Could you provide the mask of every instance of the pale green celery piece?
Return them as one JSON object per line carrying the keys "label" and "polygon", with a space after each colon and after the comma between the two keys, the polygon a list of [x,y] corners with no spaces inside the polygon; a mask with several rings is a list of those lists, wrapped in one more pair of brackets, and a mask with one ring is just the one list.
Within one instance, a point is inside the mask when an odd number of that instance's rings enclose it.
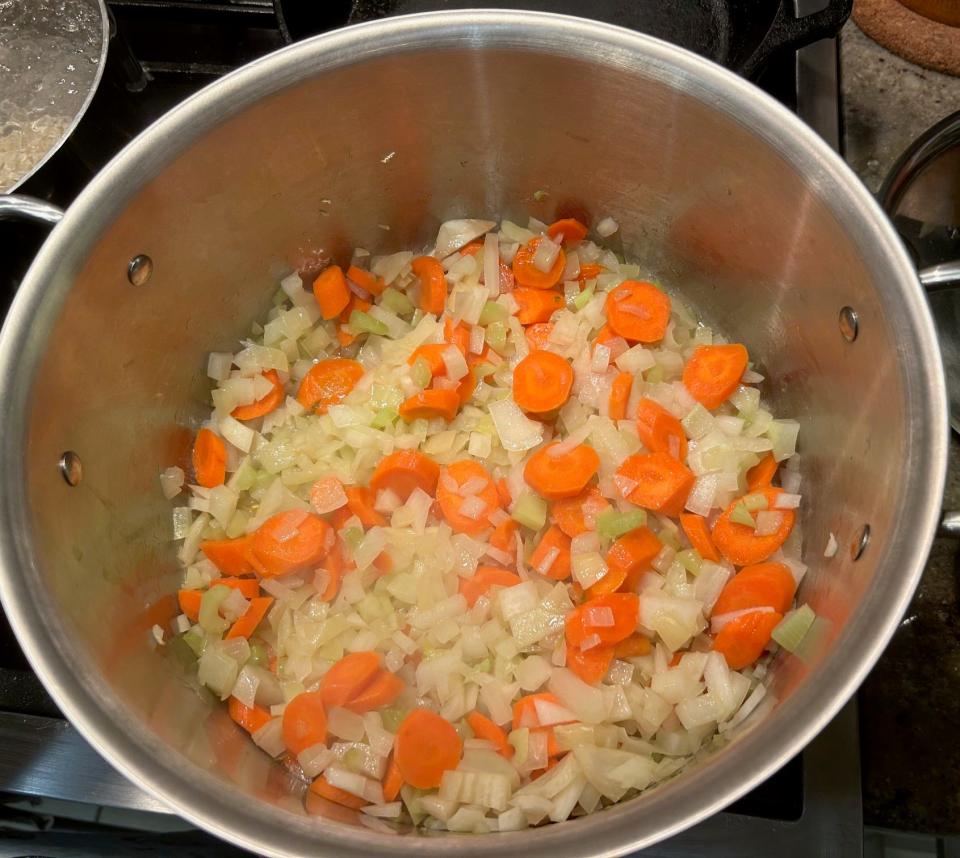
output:
{"label": "pale green celery piece", "polygon": [[664,377],[664,371],[661,365],[657,364],[649,369],[643,374],[644,380],[650,383],[659,383],[663,381]]}
{"label": "pale green celery piece", "polygon": [[641,509],[633,510],[621,513],[610,507],[598,515],[596,523],[598,533],[602,538],[613,540],[633,530],[646,525],[647,518],[646,511]]}
{"label": "pale green celery piece", "polygon": [[247,491],[256,484],[257,472],[250,459],[246,457],[240,467],[233,477],[235,483],[235,487],[238,492]]}
{"label": "pale green celery piece", "polygon": [[395,733],[406,716],[409,712],[409,708],[398,704],[394,704],[380,710],[384,728],[391,733]]}
{"label": "pale green celery piece", "polygon": [[349,546],[351,550],[356,550],[363,538],[363,532],[361,528],[355,527],[351,527],[346,529],[341,533],[341,537],[345,543]]}
{"label": "pale green celery piece", "polygon": [[487,301],[484,306],[479,317],[478,325],[487,326],[496,322],[505,322],[509,315],[505,306],[493,301]]}
{"label": "pale green celery piece", "polygon": [[789,652],[795,653],[799,648],[814,622],[816,618],[815,613],[806,603],[795,610],[788,613],[772,632],[772,639]]}
{"label": "pale green celery piece", "polygon": [[180,665],[185,668],[196,670],[198,657],[191,646],[185,639],[185,634],[174,636],[170,641],[168,645],[169,650],[174,656]]}
{"label": "pale green celery piece", "polygon": [[504,322],[494,322],[487,326],[485,341],[490,347],[499,354],[505,353],[507,342],[507,328]]}
{"label": "pale green celery piece", "polygon": [[316,655],[323,659],[330,661],[338,661],[343,657],[344,653],[343,643],[338,640],[335,640],[323,645],[316,650]]}
{"label": "pale green celery piece", "polygon": [[584,309],[593,297],[595,291],[591,288],[587,288],[574,297],[573,302],[574,307],[578,312]]}
{"label": "pale green celery piece", "polygon": [[219,609],[224,600],[234,591],[230,588],[222,585],[215,585],[202,595],[199,613],[199,625],[206,631],[212,634],[221,634],[228,628],[229,624],[227,620],[220,616]]}
{"label": "pale green celery piece", "polygon": [[242,536],[246,533],[246,527],[250,517],[246,511],[242,510],[237,510],[231,518],[225,531],[227,537],[232,539]]}
{"label": "pale green celery piece", "polygon": [[370,426],[377,429],[384,430],[391,426],[398,418],[399,414],[397,410],[393,408],[380,408],[374,416]]}
{"label": "pale green celery piece", "polygon": [[701,569],[703,560],[699,553],[693,549],[689,549],[678,552],[675,559],[683,566],[686,571],[695,576],[699,574]]}
{"label": "pale green celery piece", "polygon": [[432,378],[431,368],[426,359],[422,357],[418,357],[411,367],[411,378],[414,384],[419,388],[424,389],[429,386]]}
{"label": "pale green celery piece", "polygon": [[272,303],[274,307],[279,307],[286,303],[289,298],[282,288],[278,288],[272,297]]}
{"label": "pale green celery piece", "polygon": [[249,663],[267,668],[269,661],[269,657],[268,652],[264,643],[257,640],[250,640],[250,652]]}
{"label": "pale green celery piece", "polygon": [[374,384],[371,389],[370,396],[370,405],[375,408],[396,408],[402,403],[403,399],[402,393],[396,388],[381,384]]}
{"label": "pale green celery piece", "polygon": [[206,637],[201,627],[197,626],[193,626],[192,628],[185,632],[182,636],[183,641],[187,644],[197,658],[201,656],[206,646]]}
{"label": "pale green celery piece", "polygon": [[364,774],[363,763],[363,756],[358,748],[350,748],[344,755],[342,759],[343,764],[350,770],[356,773]]}
{"label": "pale green celery piece", "polygon": [[766,510],[768,507],[768,502],[766,496],[759,493],[746,495],[742,498],[742,502],[745,508],[748,512],[752,512],[760,510]]}
{"label": "pale green celery piece", "polygon": [[368,333],[380,336],[386,336],[389,330],[386,324],[374,318],[364,311],[357,310],[353,310],[348,321],[348,330],[353,334],[358,335],[362,333]]}
{"label": "pale green celery piece", "polygon": [[511,517],[521,524],[535,531],[539,530],[546,524],[547,510],[546,500],[531,492],[525,492],[517,501]]}
{"label": "pale green celery piece", "polygon": [[519,728],[511,732],[508,736],[508,743],[516,749],[513,761],[515,765],[523,765],[527,758],[528,752],[529,732],[529,728]]}
{"label": "pale green celery piece", "polygon": [[473,371],[476,378],[480,380],[492,375],[496,372],[496,367],[489,363],[483,362],[474,367]]}
{"label": "pale green celery piece", "polygon": [[403,316],[414,311],[415,307],[407,296],[390,286],[380,295],[378,303],[398,315]]}
{"label": "pale green celery piece", "polygon": [[731,521],[748,527],[755,528],[756,524],[753,518],[742,501],[734,505],[730,517]]}

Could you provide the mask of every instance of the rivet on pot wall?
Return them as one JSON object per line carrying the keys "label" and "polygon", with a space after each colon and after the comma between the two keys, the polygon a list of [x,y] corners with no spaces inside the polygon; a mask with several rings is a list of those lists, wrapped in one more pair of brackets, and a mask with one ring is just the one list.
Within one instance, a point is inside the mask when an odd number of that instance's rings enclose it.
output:
{"label": "rivet on pot wall", "polygon": [[77,453],[68,450],[61,455],[58,465],[60,472],[67,484],[73,487],[79,484],[82,478],[82,464],[80,458]]}
{"label": "rivet on pot wall", "polygon": [[871,529],[869,524],[864,524],[858,534],[854,539],[851,545],[851,555],[853,560],[857,560],[861,557],[868,545],[870,539]]}
{"label": "rivet on pot wall", "polygon": [[153,263],[151,258],[144,254],[139,254],[131,259],[128,265],[127,276],[130,283],[135,286],[141,286],[146,284],[149,280],[152,274]]}
{"label": "rivet on pot wall", "polygon": [[857,314],[855,310],[849,306],[845,306],[840,310],[839,317],[839,325],[841,333],[845,340],[852,342],[857,338],[859,322]]}

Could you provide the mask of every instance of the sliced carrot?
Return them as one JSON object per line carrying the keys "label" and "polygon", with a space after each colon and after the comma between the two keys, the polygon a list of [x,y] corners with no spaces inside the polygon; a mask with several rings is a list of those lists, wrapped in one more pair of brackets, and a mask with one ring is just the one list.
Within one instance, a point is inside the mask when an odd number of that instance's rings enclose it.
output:
{"label": "sliced carrot", "polygon": [[387,522],[386,518],[374,508],[375,499],[370,489],[362,486],[344,486],[343,490],[347,498],[347,506],[350,512],[359,519],[364,528],[368,528],[376,526],[385,526]]}
{"label": "sliced carrot", "polygon": [[321,414],[325,414],[330,406],[342,402],[353,389],[364,374],[363,366],[357,361],[346,358],[331,358],[316,363],[307,373],[301,382],[297,395],[298,402],[308,410]]}
{"label": "sliced carrot", "polygon": [[377,677],[381,669],[381,659],[378,653],[370,651],[362,651],[349,654],[338,660],[322,678],[319,692],[325,705],[329,708],[345,706],[369,686]]}
{"label": "sliced carrot", "polygon": [[428,256],[421,256],[414,259],[411,264],[412,271],[420,281],[420,298],[419,305],[420,309],[427,313],[432,313],[438,316],[444,312],[447,296],[447,287],[443,266],[436,258]]}
{"label": "sliced carrot", "polygon": [[691,545],[704,559],[716,562],[720,561],[720,555],[713,541],[705,517],[685,512],[679,515],[681,525]]}
{"label": "sliced carrot", "polygon": [[253,535],[252,548],[252,560],[260,577],[270,577],[316,566],[327,553],[332,544],[333,534],[329,524],[317,515],[299,510],[288,510],[271,516]]}
{"label": "sliced carrot", "polygon": [[455,418],[460,405],[460,398],[456,389],[426,389],[405,400],[399,407],[399,413],[402,418],[409,422],[419,419],[430,420],[436,418],[441,418],[449,422]]}
{"label": "sliced carrot", "polygon": [[390,802],[396,800],[404,783],[403,776],[399,768],[396,763],[395,756],[391,754],[387,769],[382,784],[385,801]]}
{"label": "sliced carrot", "polygon": [[603,266],[595,263],[581,263],[580,267],[579,280],[581,285],[581,289],[583,289],[587,280],[594,279],[600,275],[604,270]]}
{"label": "sliced carrot", "polygon": [[611,328],[609,324],[605,324],[599,331],[594,341],[594,344],[605,344],[619,337],[619,335]]}
{"label": "sliced carrot", "polygon": [[349,304],[351,295],[342,269],[337,265],[331,265],[320,273],[313,282],[313,292],[324,320],[330,320],[337,317]]}
{"label": "sliced carrot", "polygon": [[644,398],[639,401],[636,418],[638,433],[641,441],[650,452],[661,452],[666,453],[684,462],[687,454],[687,438],[680,421],[653,399]]}
{"label": "sliced carrot", "polygon": [[332,602],[338,593],[344,567],[342,546],[338,538],[320,566],[327,574],[327,581],[323,591],[319,596],[320,600],[324,602]]}
{"label": "sliced carrot", "polygon": [[456,346],[463,354],[468,354],[469,350],[470,334],[470,330],[468,326],[462,322],[455,323],[449,318],[447,318],[444,325],[444,337],[447,342]]}
{"label": "sliced carrot", "polygon": [[618,335],[630,342],[651,343],[663,339],[670,319],[671,303],[667,295],[651,283],[647,282],[627,280],[622,283],[609,292],[605,304],[605,309],[609,326]]}
{"label": "sliced carrot", "polygon": [[775,511],[781,515],[780,525],[774,533],[764,536],[758,536],[752,527],[731,521],[731,516],[740,499],[734,500],[716,521],[712,534],[714,543],[723,556],[736,566],[747,566],[764,561],[783,545],[793,528],[795,521],[795,512],[791,509],[774,510],[775,499],[781,490],[767,487],[754,493],[762,494],[767,498],[769,510]]}
{"label": "sliced carrot", "polygon": [[504,506],[508,506],[513,500],[508,481],[502,477],[497,481],[497,488],[501,503]]}
{"label": "sliced carrot", "polygon": [[693,473],[679,460],[664,452],[654,452],[649,454],[639,454],[628,457],[616,472],[620,489],[625,499],[641,507],[675,517],[682,512],[695,480]]}
{"label": "sliced carrot", "polygon": [[615,540],[607,552],[606,559],[609,574],[622,573],[623,577],[620,586],[624,586],[629,591],[634,590],[642,574],[650,568],[652,562],[664,547],[653,532],[644,526],[627,533]]}
{"label": "sliced carrot", "polygon": [[741,670],[757,660],[770,640],[772,632],[782,619],[782,614],[775,612],[756,612],[740,616],[728,622],[714,638],[714,650],[724,655],[729,667],[734,670]]}
{"label": "sliced carrot", "polygon": [[212,488],[223,485],[226,473],[227,454],[225,445],[222,439],[209,429],[203,428],[198,433],[194,444],[192,458],[193,466],[197,483],[205,488]]}
{"label": "sliced carrot", "polygon": [[741,377],[747,369],[748,355],[746,348],[741,344],[698,346],[684,368],[682,378],[683,384],[692,396],[706,408],[715,409],[727,399],[739,386]]}
{"label": "sliced carrot", "polygon": [[610,645],[597,645],[585,651],[575,646],[568,646],[566,653],[566,666],[583,681],[589,684],[598,684],[606,674],[614,657],[614,647]]}
{"label": "sliced carrot", "polygon": [[362,798],[330,784],[322,774],[314,780],[309,789],[313,793],[323,798],[347,808],[355,810],[359,810],[367,806],[369,802]]}
{"label": "sliced carrot", "polygon": [[571,244],[583,240],[586,236],[588,231],[586,226],[574,218],[564,218],[554,222],[548,227],[547,232],[548,236],[552,239],[562,236],[564,244]]}
{"label": "sliced carrot", "polygon": [[215,581],[216,586],[226,586],[240,591],[245,598],[250,599],[257,597],[260,593],[260,584],[258,580],[254,578],[234,578],[226,577]]}
{"label": "sliced carrot", "polygon": [[[594,636],[598,637],[600,644],[615,644],[629,637],[636,629],[639,612],[639,596],[631,593],[612,593],[586,601],[569,613],[565,619],[565,633],[567,645],[581,648],[584,642]],[[612,614],[612,625],[608,624]],[[605,621],[598,625],[600,619]]]}
{"label": "sliced carrot", "polygon": [[390,488],[404,503],[415,488],[420,488],[431,496],[435,494],[440,472],[439,466],[427,456],[412,450],[399,450],[382,459],[371,477],[370,488],[375,493]]}
{"label": "sliced carrot", "polygon": [[218,569],[222,574],[236,576],[248,574],[254,572],[254,567],[251,561],[253,540],[253,535],[249,534],[235,539],[213,540],[208,540],[201,543],[200,548],[203,553]]}
{"label": "sliced carrot", "polygon": [[391,556],[386,552],[381,552],[374,560],[372,565],[382,574],[389,574],[393,568],[393,562]]}
{"label": "sliced carrot", "polygon": [[614,650],[615,658],[622,659],[647,655],[652,651],[652,642],[646,637],[638,633],[634,634],[615,645]]}
{"label": "sliced carrot", "polygon": [[430,789],[438,787],[445,771],[455,769],[461,759],[462,741],[453,726],[445,719],[430,710],[419,708],[409,713],[400,725],[395,738],[394,752],[396,761],[404,780],[417,789]]}
{"label": "sliced carrot", "polygon": [[609,508],[610,504],[600,493],[596,487],[590,487],[584,492],[574,497],[554,501],[550,506],[551,518],[567,536],[571,538],[596,529],[596,518],[602,513]]}
{"label": "sliced carrot", "polygon": [[385,290],[386,286],[385,282],[371,272],[356,266],[350,266],[347,271],[346,276],[350,280],[357,286],[374,296],[378,296]]}
{"label": "sliced carrot", "polygon": [[478,599],[489,591],[494,586],[508,588],[522,583],[518,575],[507,570],[494,567],[480,566],[472,577],[467,579],[461,578],[458,585],[459,591],[465,598],[469,607],[473,607]]}
{"label": "sliced carrot", "polygon": [[364,713],[393,704],[403,691],[405,686],[402,680],[394,674],[382,668],[370,684],[349,700],[346,704],[346,708],[357,713]]}
{"label": "sliced carrot", "polygon": [[[588,588],[585,592],[586,598],[591,599],[609,593],[615,592],[623,586],[627,578],[627,572],[621,568],[608,567],[607,573],[601,578]],[[627,588],[629,591],[633,588]]]}
{"label": "sliced carrot", "polygon": [[533,414],[545,414],[560,408],[569,398],[574,379],[574,372],[568,360],[552,352],[539,350],[532,351],[516,365],[513,375],[513,398],[522,409]]}
{"label": "sliced carrot", "polygon": [[[509,518],[495,527],[489,539],[490,544],[492,547],[505,552],[512,552],[516,550],[515,534],[519,526],[513,518]],[[500,496],[501,503],[503,500],[502,496]]]}
{"label": "sliced carrot", "polygon": [[336,330],[336,336],[341,347],[345,348],[353,344],[353,342],[357,340],[357,335],[352,334],[344,325],[337,325]]}
{"label": "sliced carrot", "polygon": [[260,399],[248,405],[238,406],[231,412],[231,416],[238,420],[249,420],[266,415],[280,406],[285,401],[285,390],[276,370],[269,370],[261,375],[273,384],[270,392]]}
{"label": "sliced carrot", "polygon": [[571,539],[556,525],[551,525],[543,535],[530,558],[530,566],[539,571],[541,565],[555,548],[557,553],[548,570],[542,574],[554,580],[565,580],[571,576]]}
{"label": "sliced carrot", "polygon": [[282,732],[284,744],[292,754],[297,755],[308,748],[326,741],[327,733],[327,713],[320,691],[300,693],[287,703],[282,718]]}
{"label": "sliced carrot", "polygon": [[511,294],[519,307],[514,314],[521,325],[532,325],[540,323],[547,323],[555,311],[563,309],[565,305],[563,296],[557,291],[526,288],[517,288]]}
{"label": "sliced carrot", "polygon": [[202,598],[202,592],[194,589],[180,589],[178,593],[178,601],[181,612],[194,622],[198,622],[200,606]]}
{"label": "sliced carrot", "polygon": [[244,614],[235,621],[225,636],[227,639],[238,638],[249,638],[254,632],[267,613],[274,600],[271,596],[253,597]]}
{"label": "sliced carrot", "polygon": [[592,447],[582,444],[558,455],[553,452],[559,442],[554,442],[539,450],[529,459],[524,469],[524,480],[539,494],[550,501],[576,496],[582,493],[599,468],[599,457]]}
{"label": "sliced carrot", "polygon": [[[525,335],[528,345],[531,350],[544,350],[547,346],[554,327],[553,323],[545,322],[530,324],[525,330]],[[539,294],[550,294],[548,293],[536,293]]]}
{"label": "sliced carrot", "polygon": [[748,470],[746,476],[748,491],[752,491],[766,487],[770,485],[778,469],[778,464],[772,453],[768,451],[758,464]]}
{"label": "sliced carrot", "polygon": [[463,406],[469,401],[477,387],[477,381],[475,373],[471,370],[462,378],[455,391],[457,395],[459,405]]}
{"label": "sliced carrot", "polygon": [[447,372],[443,354],[448,349],[451,344],[445,342],[443,343],[432,343],[421,345],[412,352],[407,362],[411,367],[419,358],[425,360],[430,368],[431,376],[445,376]]}
{"label": "sliced carrot", "polygon": [[533,261],[537,248],[541,241],[541,237],[535,237],[517,249],[513,260],[512,269],[515,280],[520,286],[543,290],[552,288],[559,283],[566,266],[566,259],[564,251],[560,249],[550,271],[544,272],[537,268]]}
{"label": "sliced carrot", "polygon": [[268,711],[259,706],[248,707],[232,696],[228,699],[228,709],[231,719],[248,732],[253,734],[273,719]]}
{"label": "sliced carrot", "polygon": [[539,701],[562,707],[560,700],[551,692],[539,692],[526,695],[515,701],[513,705],[512,730],[524,728],[537,728],[542,726],[537,714],[536,703]]}
{"label": "sliced carrot", "polygon": [[[455,462],[446,468],[438,483],[436,497],[444,517],[454,531],[474,535],[482,532],[490,527],[489,514],[499,507],[499,496],[492,476],[478,461],[466,459]],[[483,502],[483,508],[477,516],[469,516],[462,513],[461,509],[468,499],[459,494],[459,488],[471,481],[483,481],[483,485],[471,496]],[[450,479],[458,485],[456,489],[444,486]]]}
{"label": "sliced carrot", "polygon": [[467,714],[467,722],[476,737],[490,742],[495,745],[498,753],[507,759],[512,759],[515,749],[509,744],[506,732],[498,725],[490,719],[476,711]]}
{"label": "sliced carrot", "polygon": [[628,404],[633,383],[633,374],[626,372],[621,372],[615,378],[612,384],[609,401],[609,417],[613,420],[622,420],[626,418]]}
{"label": "sliced carrot", "polygon": [[712,615],[718,615],[757,607],[771,607],[776,613],[784,614],[789,610],[796,590],[796,582],[790,570],[783,564],[775,562],[765,562],[743,568],[727,582],[713,608]]}

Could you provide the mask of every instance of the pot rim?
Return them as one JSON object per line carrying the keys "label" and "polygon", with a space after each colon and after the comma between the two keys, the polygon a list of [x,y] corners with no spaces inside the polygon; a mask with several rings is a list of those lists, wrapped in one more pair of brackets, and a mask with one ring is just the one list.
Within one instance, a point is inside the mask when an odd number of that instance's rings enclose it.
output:
{"label": "pot rim", "polygon": [[[243,847],[267,855],[373,856],[384,852],[476,855],[498,850],[535,857],[616,856],[648,846],[705,819],[756,786],[801,750],[832,718],[855,691],[886,646],[916,587],[935,532],[946,471],[948,429],[945,386],[933,324],[912,263],[877,203],[842,159],[792,113],[747,81],[699,56],[654,38],[614,26],[573,17],[525,11],[464,10],[397,17],[346,27],[282,49],[221,78],[167,113],[121,151],[82,192],[38,254],[17,295],[0,334],[0,401],[7,403],[7,419],[0,435],[0,529],[0,602],[31,664],[65,715],[115,768],[193,823]],[[115,699],[101,699],[90,692],[64,653],[54,646],[31,580],[42,577],[38,560],[31,548],[24,454],[31,387],[42,357],[44,340],[93,241],[140,187],[208,130],[261,99],[307,77],[393,53],[466,47],[473,49],[508,48],[574,56],[587,61],[636,69],[713,105],[748,126],[809,180],[843,223],[874,252],[872,267],[884,270],[876,289],[899,299],[897,327],[908,334],[917,359],[911,376],[909,440],[927,453],[904,478],[904,487],[919,499],[897,523],[897,533],[911,536],[895,542],[884,562],[904,570],[870,606],[870,624],[851,635],[849,626],[817,670],[818,682],[804,682],[781,706],[736,742],[737,750],[713,755],[697,767],[697,778],[683,777],[665,783],[649,795],[567,823],[488,837],[401,837],[292,814],[259,800],[165,751],[166,746]]]}

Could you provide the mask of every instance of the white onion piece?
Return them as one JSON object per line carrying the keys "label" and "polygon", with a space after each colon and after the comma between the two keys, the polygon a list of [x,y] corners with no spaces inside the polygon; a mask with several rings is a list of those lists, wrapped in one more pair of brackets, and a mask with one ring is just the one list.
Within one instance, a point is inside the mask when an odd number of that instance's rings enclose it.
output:
{"label": "white onion piece", "polygon": [[434,255],[438,258],[443,259],[497,226],[495,222],[477,219],[458,219],[445,222],[441,225],[438,233]]}
{"label": "white onion piece", "polygon": [[552,268],[557,258],[560,251],[560,245],[556,243],[546,236],[542,236],[539,240],[532,259],[533,266],[543,273],[549,272]]}
{"label": "white onion piece", "polygon": [[321,743],[309,747],[297,755],[297,760],[305,775],[311,778],[319,776],[327,767],[333,763],[335,758],[331,750]]}
{"label": "white onion piece", "polygon": [[618,224],[612,217],[605,217],[596,225],[595,230],[598,235],[605,238],[611,236],[620,229]]}
{"label": "white onion piece", "polygon": [[169,500],[176,496],[181,491],[185,481],[185,475],[183,470],[178,467],[174,466],[168,468],[161,472],[160,477],[161,488],[165,498]]}
{"label": "white onion piece", "polygon": [[784,513],[775,511],[762,510],[755,513],[756,528],[755,532],[757,536],[767,536],[776,533],[782,525]]}
{"label": "white onion piece", "polygon": [[484,237],[483,256],[483,281],[487,288],[491,299],[495,298],[501,293],[499,238],[496,234],[488,232]]}
{"label": "white onion piece", "polygon": [[517,452],[531,449],[542,443],[544,427],[542,423],[530,419],[523,412],[512,398],[508,398],[490,403],[488,409],[501,443],[505,450]]}
{"label": "white onion piece", "polygon": [[801,495],[790,493],[785,491],[777,494],[774,503],[774,509],[795,509],[799,507],[801,502]]}
{"label": "white onion piece", "polygon": [[838,549],[838,542],[833,532],[830,532],[828,538],[827,544],[824,553],[824,557],[830,558],[836,556]]}
{"label": "white onion piece", "polygon": [[456,381],[463,378],[468,374],[469,368],[465,358],[458,347],[450,345],[441,354],[446,370],[446,374],[449,379]]}

